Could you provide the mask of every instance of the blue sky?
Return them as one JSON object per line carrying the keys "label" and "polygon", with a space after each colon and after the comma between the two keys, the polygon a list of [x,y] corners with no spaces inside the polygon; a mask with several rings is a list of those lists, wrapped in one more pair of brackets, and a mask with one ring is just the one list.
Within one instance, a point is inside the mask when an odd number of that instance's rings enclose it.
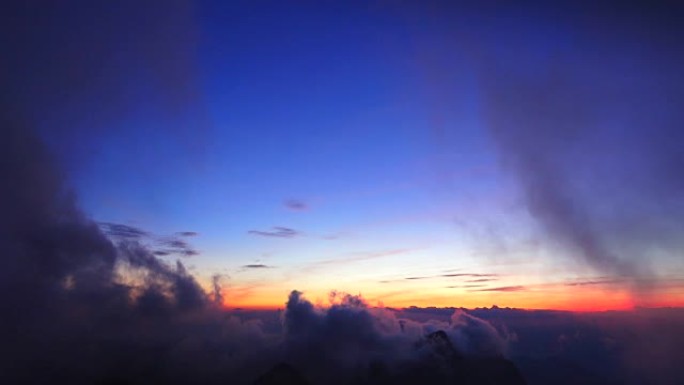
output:
{"label": "blue sky", "polygon": [[[354,2],[287,5],[276,2],[200,2],[146,19],[113,19],[111,26],[84,43],[88,50],[106,40],[105,61],[95,62],[92,83],[77,88],[44,116],[72,127],[66,131],[42,130],[65,167],[85,211],[96,220],[131,225],[165,236],[180,231],[198,232],[190,241],[201,253],[185,261],[206,285],[213,274],[222,274],[228,286],[243,294],[245,304],[258,291],[312,290],[319,297],[333,289],[364,292],[376,300],[414,293],[413,299],[435,298],[439,304],[462,301],[470,289],[514,288],[607,276],[628,279],[682,266],[673,256],[679,214],[654,221],[636,245],[629,245],[618,215],[623,205],[672,198],[673,185],[654,183],[654,190],[632,188],[627,177],[634,169],[639,177],[669,167],[640,141],[648,127],[638,120],[662,111],[665,138],[672,108],[642,103],[655,97],[680,58],[659,49],[648,34],[619,35],[624,22],[641,22],[629,10],[599,24],[564,6],[497,10],[438,3],[428,6]],[[497,274],[491,281],[448,283],[442,276],[456,270],[471,274]],[[624,212],[643,223],[658,210],[645,207]],[[656,262],[654,268],[630,261],[646,253]],[[385,283],[418,276],[440,276],[423,282]],[[655,223],[666,233],[667,243],[654,239]],[[652,54],[649,62],[635,47]],[[667,23],[653,35],[667,34]],[[627,268],[613,262],[628,258]],[[112,97],[114,108],[100,103]],[[617,192],[610,201],[601,194]],[[653,148],[663,145],[655,135]]]}

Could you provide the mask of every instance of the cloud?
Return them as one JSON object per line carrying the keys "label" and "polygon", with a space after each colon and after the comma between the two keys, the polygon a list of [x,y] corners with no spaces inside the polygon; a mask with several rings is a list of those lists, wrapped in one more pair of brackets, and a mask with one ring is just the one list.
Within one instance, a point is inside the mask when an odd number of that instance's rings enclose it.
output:
{"label": "cloud", "polygon": [[[397,317],[396,313],[382,309],[371,309],[361,297],[340,293],[331,294],[331,306],[326,309],[317,308],[303,297],[302,292],[292,291],[286,305],[284,320],[286,350],[291,357],[290,363],[299,368],[315,383],[357,383],[371,380],[375,369],[382,368],[384,381],[399,384],[422,383],[457,383],[465,372],[473,369],[467,359],[462,362],[463,357],[499,357],[505,353],[508,338],[486,321],[460,310],[454,312],[449,322],[431,321],[423,323]],[[371,383],[384,383],[375,378]]]}
{"label": "cloud", "polygon": [[185,237],[194,236],[196,232],[178,232],[171,236],[160,236],[133,226],[107,222],[99,222],[97,223],[106,235],[115,242],[128,241],[135,241],[145,245],[151,249],[154,249],[153,253],[158,256],[180,255],[183,256],[194,256],[200,254],[189,243],[180,237]]}
{"label": "cloud", "polygon": [[284,200],[283,205],[288,209],[294,211],[305,211],[309,209],[309,205],[303,201],[295,199],[289,199],[285,201]]}
{"label": "cloud", "polygon": [[503,286],[501,287],[488,288],[484,289],[472,290],[470,291],[487,292],[495,291],[500,292],[507,292],[522,291],[527,290],[527,287],[523,286]]}
{"label": "cloud", "polygon": [[98,224],[102,227],[104,232],[111,237],[127,239],[138,239],[149,236],[149,233],[138,228],[132,226],[107,222],[99,222]]}
{"label": "cloud", "polygon": [[586,280],[570,282],[565,283],[566,286],[576,286],[599,285],[623,283],[624,283],[626,279],[622,278],[617,278],[619,279],[606,279],[590,280]]}
{"label": "cloud", "polygon": [[319,261],[314,263],[314,265],[326,265],[331,264],[346,263],[357,262],[393,256],[402,254],[410,252],[416,249],[408,249],[392,249],[380,251],[366,252],[361,252],[349,253],[349,256]]}
{"label": "cloud", "polygon": [[273,231],[269,231],[251,230],[247,232],[250,234],[257,235],[266,237],[287,238],[293,238],[302,234],[296,230],[290,228],[284,227],[280,227],[276,226],[272,227]]}
{"label": "cloud", "polygon": [[273,267],[268,265],[262,264],[249,264],[241,266],[244,268],[251,269],[258,269],[271,268]]}
{"label": "cloud", "polygon": [[[498,274],[469,273],[456,273],[454,274],[446,274],[430,276],[417,276],[405,277],[404,280],[412,280],[435,279],[447,278],[462,277],[488,277],[471,280],[467,280],[464,282],[484,282],[497,280],[499,276]],[[387,280],[385,281],[380,281],[384,283],[396,281],[397,280]]]}
{"label": "cloud", "polygon": [[193,237],[198,236],[198,233],[193,231],[185,231],[181,232],[177,232],[176,235],[183,237]]}
{"label": "cloud", "polygon": [[157,239],[156,243],[163,248],[162,252],[169,254],[176,254],[184,256],[194,256],[199,254],[189,243],[184,240],[177,237],[162,237],[164,238]]}
{"label": "cloud", "polygon": [[[553,32],[543,22],[526,29],[522,23],[506,36],[497,33],[497,43],[518,47],[515,52],[494,52],[493,41],[481,40],[482,49],[488,51],[476,60],[483,106],[483,117],[498,151],[503,168],[515,177],[522,191],[526,208],[548,236],[565,247],[568,252],[599,271],[630,278],[653,274],[645,255],[659,254],[661,259],[675,260],[681,254],[684,208],[679,199],[684,187],[684,153],[676,143],[684,143],[684,131],[680,128],[684,113],[678,101],[684,86],[684,80],[677,69],[684,66],[684,54],[669,49],[675,37],[684,37],[684,29],[675,26],[675,9],[668,12],[632,8],[609,14],[595,9],[602,23],[591,23],[577,12],[566,12],[554,22]],[[562,50],[546,47],[543,42],[548,32],[560,39],[572,38],[572,46]],[[517,57],[552,57],[525,66]],[[649,288],[631,280],[635,293]]]}
{"label": "cloud", "polygon": [[440,276],[443,277],[497,277],[500,275],[496,274],[489,274],[469,273],[455,273],[453,274],[444,274]]}
{"label": "cloud", "polygon": [[[87,137],[97,127],[128,116],[137,100],[127,100],[137,91],[149,87],[161,96],[157,107],[167,111],[171,122],[195,100],[191,62],[185,55],[193,51],[192,32],[187,29],[188,6],[183,2],[164,2],[162,7],[123,1],[113,6],[92,3],[87,6],[12,3],[2,15],[2,51],[11,53],[1,74],[3,87],[0,96],[0,180],[7,181],[0,190],[0,340],[2,383],[71,383],[248,384],[277,363],[288,360],[317,384],[359,383],[427,383],[425,375],[444,383],[464,383],[458,373],[473,373],[478,368],[510,368],[511,363],[500,358],[510,348],[509,337],[491,322],[464,311],[455,311],[450,320],[421,322],[401,318],[386,309],[372,309],[358,296],[337,295],[329,308],[318,308],[296,291],[291,293],[283,313],[283,329],[268,330],[263,319],[247,319],[228,314],[220,307],[224,300],[230,303],[230,291],[222,291],[219,277],[213,280],[211,293],[205,292],[181,261],[169,262],[157,258],[147,241],[136,228],[115,226],[111,235],[81,211],[53,157],[37,135],[37,121],[71,140]],[[671,334],[662,334],[662,327],[653,327],[645,333],[624,333],[639,340],[629,374],[647,364],[654,368],[667,368],[663,378],[678,381],[680,338],[662,338],[681,335],[681,322],[676,323]],[[161,246],[186,251],[187,244],[171,237]],[[669,343],[676,348],[662,350],[662,355],[652,354],[659,343]],[[48,106],[56,106],[61,119],[52,119]],[[136,68],[135,76],[127,76],[121,68]],[[291,229],[275,228],[274,234],[290,234]],[[672,170],[672,183],[678,183],[679,170]],[[670,138],[673,147],[680,145],[676,134]],[[652,383],[648,377],[638,377],[639,383]],[[145,154],[147,143],[142,143],[139,154]],[[488,360],[477,361],[470,358],[482,356]]]}

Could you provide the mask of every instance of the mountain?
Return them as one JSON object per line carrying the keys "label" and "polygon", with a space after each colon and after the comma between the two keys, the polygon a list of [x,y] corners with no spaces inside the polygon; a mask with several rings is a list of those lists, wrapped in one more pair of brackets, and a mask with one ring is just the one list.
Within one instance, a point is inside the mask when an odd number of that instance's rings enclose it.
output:
{"label": "mountain", "polygon": [[264,374],[255,381],[254,385],[311,385],[300,372],[287,363],[280,363]]}
{"label": "mountain", "polygon": [[[369,366],[366,373],[358,376],[348,385],[527,385],[519,369],[510,361],[501,356],[487,357],[468,357],[459,352],[453,345],[444,331],[440,330],[429,334],[415,345],[415,358],[394,364],[391,369],[387,364],[379,360],[372,362]],[[298,370],[287,364],[281,363],[259,378],[253,385],[304,385],[309,383]],[[331,378],[341,378],[331,372]]]}

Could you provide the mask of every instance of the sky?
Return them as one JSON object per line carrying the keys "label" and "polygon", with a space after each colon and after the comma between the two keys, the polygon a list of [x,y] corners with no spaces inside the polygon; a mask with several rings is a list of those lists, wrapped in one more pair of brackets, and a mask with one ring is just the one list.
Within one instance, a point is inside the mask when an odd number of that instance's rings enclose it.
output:
{"label": "sky", "polygon": [[20,37],[10,42],[10,68],[18,68],[10,104],[28,119],[53,154],[84,213],[116,240],[133,240],[157,249],[157,255],[172,266],[179,258],[205,290],[220,280],[225,307],[281,308],[288,293],[296,288],[316,303],[326,303],[332,290],[362,295],[370,304],[390,306],[501,306],[542,309],[596,310],[684,305],[684,227],[683,76],[684,55],[678,45],[684,31],[666,1],[651,6],[562,2],[552,5],[531,2],[515,7],[494,2],[472,5],[460,2],[242,2],[182,2],[106,5],[74,2],[72,7],[22,5],[9,27]]}

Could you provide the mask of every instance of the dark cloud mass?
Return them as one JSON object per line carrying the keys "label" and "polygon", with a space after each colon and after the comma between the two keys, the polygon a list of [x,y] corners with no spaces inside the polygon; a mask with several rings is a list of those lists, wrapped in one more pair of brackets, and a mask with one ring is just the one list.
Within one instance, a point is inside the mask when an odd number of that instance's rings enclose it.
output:
{"label": "dark cloud mass", "polygon": [[[54,10],[16,3],[2,18],[3,37],[3,52],[13,52],[9,65],[2,68],[0,178],[5,182],[0,189],[0,251],[3,267],[0,271],[0,356],[0,382],[8,384],[34,384],[57,383],[82,384],[112,383],[117,384],[249,384],[280,361],[290,361],[316,384],[357,383],[359,378],[369,383],[385,383],[402,361],[419,368],[433,350],[429,345],[417,351],[412,344],[425,338],[425,333],[442,326],[451,337],[463,334],[464,325],[428,325],[395,319],[391,314],[374,313],[359,297],[345,296],[328,310],[319,309],[293,291],[286,307],[283,332],[267,332],[260,320],[242,320],[222,310],[223,294],[218,276],[213,279],[213,293],[205,292],[181,262],[169,263],[156,257],[191,249],[182,238],[190,233],[158,239],[132,226],[109,223],[97,224],[83,213],[46,147],[36,134],[44,123],[43,110],[66,93],[83,104],[83,111],[70,122],[75,123],[96,110],[99,117],[126,112],[130,106],[122,101],[127,93],[118,86],[120,63],[107,66],[118,51],[124,63],[129,54],[151,58],[134,63],[158,73],[163,84],[180,83],[180,96],[171,86],[167,108],[175,108],[185,102],[186,78],[172,67],[179,61],[169,44],[182,36],[166,35],[177,30],[162,23],[179,21],[168,13],[187,11],[181,3],[169,2],[147,14],[129,3],[119,3],[120,9],[100,9],[96,4],[73,2]],[[263,236],[294,237],[298,231],[278,226],[271,232],[251,232]],[[132,36],[117,36],[122,24],[154,24],[159,28],[126,30]],[[127,50],[125,44],[139,40],[141,45]],[[372,365],[384,368],[381,374],[373,374]],[[501,351],[486,351],[500,361]],[[474,339],[499,338],[476,333]],[[463,346],[464,355],[474,347]],[[88,92],[82,95],[80,87],[88,87]]]}

